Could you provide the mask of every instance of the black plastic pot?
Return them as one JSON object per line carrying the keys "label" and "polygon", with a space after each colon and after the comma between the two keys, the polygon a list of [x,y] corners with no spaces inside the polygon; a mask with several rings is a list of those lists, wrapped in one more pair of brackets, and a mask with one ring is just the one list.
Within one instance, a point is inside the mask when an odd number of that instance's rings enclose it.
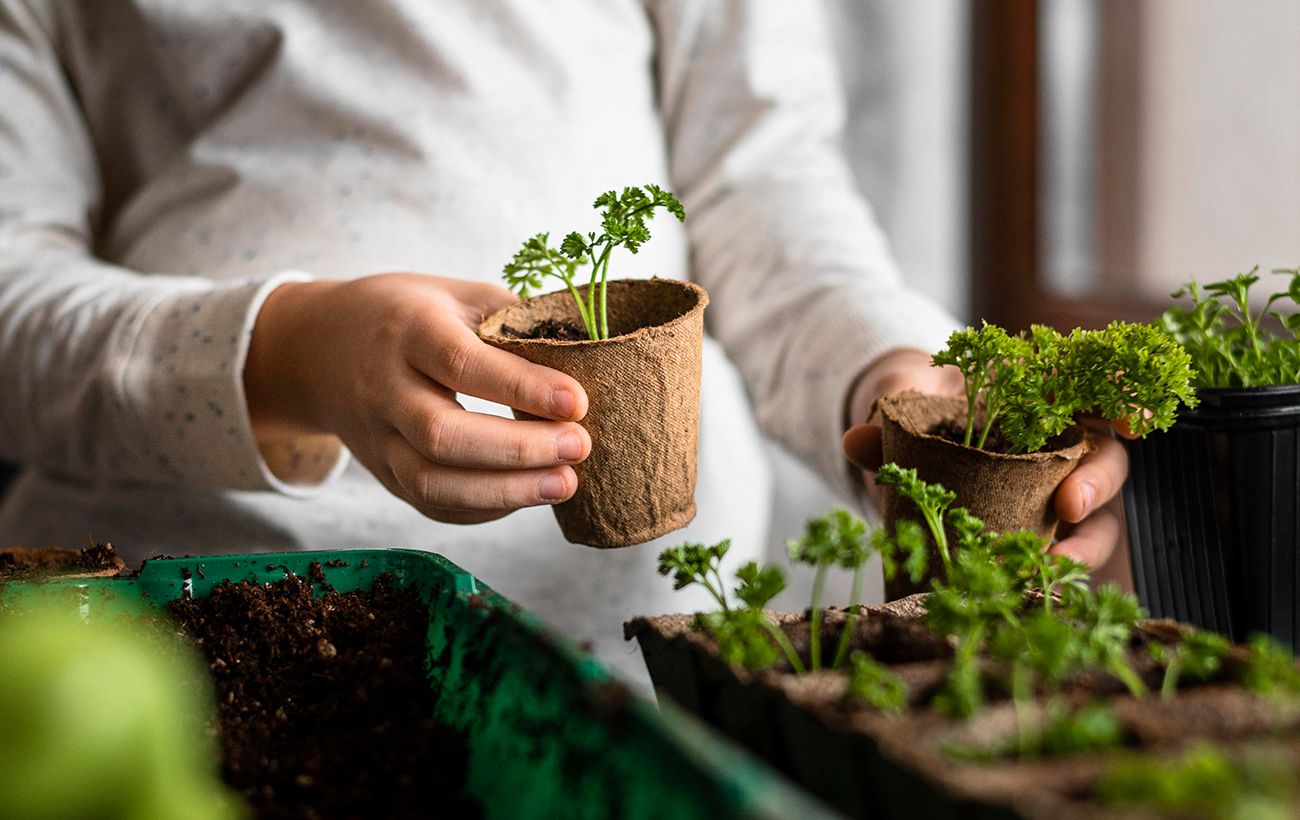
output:
{"label": "black plastic pot", "polygon": [[1218,631],[1240,642],[1253,632],[1266,632],[1300,650],[1300,460],[1300,384],[1274,387],[1199,389],[1200,406],[1183,410],[1171,430],[1127,443],[1131,466],[1124,497],[1131,561],[1137,594],[1152,616],[1173,618]]}

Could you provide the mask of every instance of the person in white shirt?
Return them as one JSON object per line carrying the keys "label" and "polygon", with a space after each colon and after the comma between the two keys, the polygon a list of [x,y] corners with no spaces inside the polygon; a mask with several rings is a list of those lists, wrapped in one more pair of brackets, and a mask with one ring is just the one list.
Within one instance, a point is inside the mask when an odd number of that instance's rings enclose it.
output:
{"label": "person in white shirt", "polygon": [[[953,390],[950,377],[927,363],[957,322],[904,284],[838,150],[841,104],[819,4],[768,0],[529,0],[189,2],[185,0],[0,0],[0,456],[25,466],[0,511],[0,542],[79,544],[90,534],[115,541],[127,556],[310,548],[417,547],[443,553],[631,674],[642,674],[618,632],[625,617],[703,605],[654,575],[655,555],[664,544],[734,537],[733,561],[755,557],[765,542],[770,495],[781,488],[760,451],[760,429],[812,464],[848,499],[862,488],[839,443],[879,394],[908,386]],[[651,545],[603,552],[564,543],[545,506],[569,497],[591,440],[578,424],[588,399],[574,380],[480,344],[472,329],[481,317],[514,299],[499,284],[500,268],[527,235],[590,225],[596,193],[651,181],[675,191],[688,209],[685,226],[657,219],[654,239],[613,274],[691,278],[709,290],[697,521]],[[1064,485],[1057,504],[1081,528],[1056,548],[1098,563],[1114,543],[1114,517],[1088,515],[1115,492],[1124,473],[1123,450],[1108,443]],[[543,420],[513,421],[504,407],[526,410]]]}

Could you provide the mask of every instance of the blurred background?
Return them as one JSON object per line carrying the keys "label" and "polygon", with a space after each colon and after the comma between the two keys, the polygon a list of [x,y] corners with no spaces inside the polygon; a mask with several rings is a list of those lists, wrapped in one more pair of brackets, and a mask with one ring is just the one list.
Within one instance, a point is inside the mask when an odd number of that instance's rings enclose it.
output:
{"label": "blurred background", "polygon": [[[1300,0],[826,0],[848,103],[844,147],[862,189],[871,201],[907,280],[968,322],[983,318],[1015,329],[1039,321],[1063,327],[1096,326],[1113,319],[1150,320],[1159,315],[1171,290],[1191,276],[1212,281],[1258,265],[1265,270],[1300,262]],[[813,474],[773,444],[778,490],[769,552],[783,562],[785,540],[801,531],[803,521],[838,502]],[[781,603],[804,606],[807,584],[795,583]],[[11,470],[0,463],[0,489]]]}
{"label": "blurred background", "polygon": [[[1292,0],[827,0],[848,102],[845,148],[860,185],[873,205],[907,279],[966,321],[989,320],[1015,329],[1042,322],[1064,328],[1102,325],[1113,319],[1152,321],[1168,305],[1170,292],[1190,278],[1221,280],[1259,264],[1262,271],[1300,265],[1300,2]],[[774,447],[779,489],[770,551],[777,558],[805,519],[837,503],[815,477]],[[792,606],[806,606],[806,577],[784,595]]]}

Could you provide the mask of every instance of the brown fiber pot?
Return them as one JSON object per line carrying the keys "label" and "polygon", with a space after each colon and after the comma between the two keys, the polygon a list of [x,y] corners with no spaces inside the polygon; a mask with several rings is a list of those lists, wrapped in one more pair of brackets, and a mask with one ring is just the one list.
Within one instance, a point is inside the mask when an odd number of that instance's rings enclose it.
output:
{"label": "brown fiber pot", "polygon": [[556,518],[567,541],[605,549],[643,543],[684,526],[694,518],[704,309],[709,300],[705,291],[693,283],[662,279],[610,281],[607,292],[610,339],[568,341],[514,338],[504,328],[528,332],[539,322],[550,318],[582,326],[572,296],[567,290],[536,297],[500,310],[479,324],[479,335],[488,343],[572,376],[586,389],[589,411],[581,423],[591,435],[592,454],[575,468],[579,483],[574,497],[554,507]]}
{"label": "brown fiber pot", "polygon": [[[966,401],[962,398],[929,396],[910,391],[878,401],[882,424],[884,461],[915,469],[922,481],[941,484],[956,494],[955,505],[965,507],[996,532],[1033,531],[1050,540],[1059,522],[1051,502],[1056,488],[1093,446],[1085,428],[1076,425],[1054,440],[1055,449],[1026,454],[992,453],[955,443],[932,433],[946,422],[964,428]],[[921,519],[912,503],[888,489],[883,496],[886,527],[892,532],[899,519]],[[901,576],[885,586],[889,601],[928,589],[927,580],[916,586]],[[931,567],[939,566],[938,556],[932,556]]]}

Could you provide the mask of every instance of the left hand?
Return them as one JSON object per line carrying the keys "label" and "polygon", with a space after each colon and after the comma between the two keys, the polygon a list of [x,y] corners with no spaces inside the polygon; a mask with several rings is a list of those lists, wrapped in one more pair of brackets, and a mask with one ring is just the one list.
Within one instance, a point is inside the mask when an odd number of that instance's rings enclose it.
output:
{"label": "left hand", "polygon": [[[1094,437],[1097,448],[1083,458],[1057,489],[1054,499],[1055,510],[1062,520],[1059,541],[1050,548],[1050,553],[1068,556],[1095,568],[1105,563],[1115,549],[1120,537],[1122,524],[1117,506],[1108,503],[1117,495],[1127,473],[1127,455],[1123,445],[1102,432]],[[919,350],[905,349],[887,353],[870,366],[859,379],[850,399],[848,419],[850,426],[843,439],[844,452],[849,460],[863,469],[867,488],[875,498],[874,472],[883,461],[879,416],[870,415],[877,398],[912,389],[931,395],[963,396],[963,380],[959,370],[950,366],[939,368],[931,366],[929,354]],[[1127,435],[1127,429],[1117,425],[1120,435]]]}

